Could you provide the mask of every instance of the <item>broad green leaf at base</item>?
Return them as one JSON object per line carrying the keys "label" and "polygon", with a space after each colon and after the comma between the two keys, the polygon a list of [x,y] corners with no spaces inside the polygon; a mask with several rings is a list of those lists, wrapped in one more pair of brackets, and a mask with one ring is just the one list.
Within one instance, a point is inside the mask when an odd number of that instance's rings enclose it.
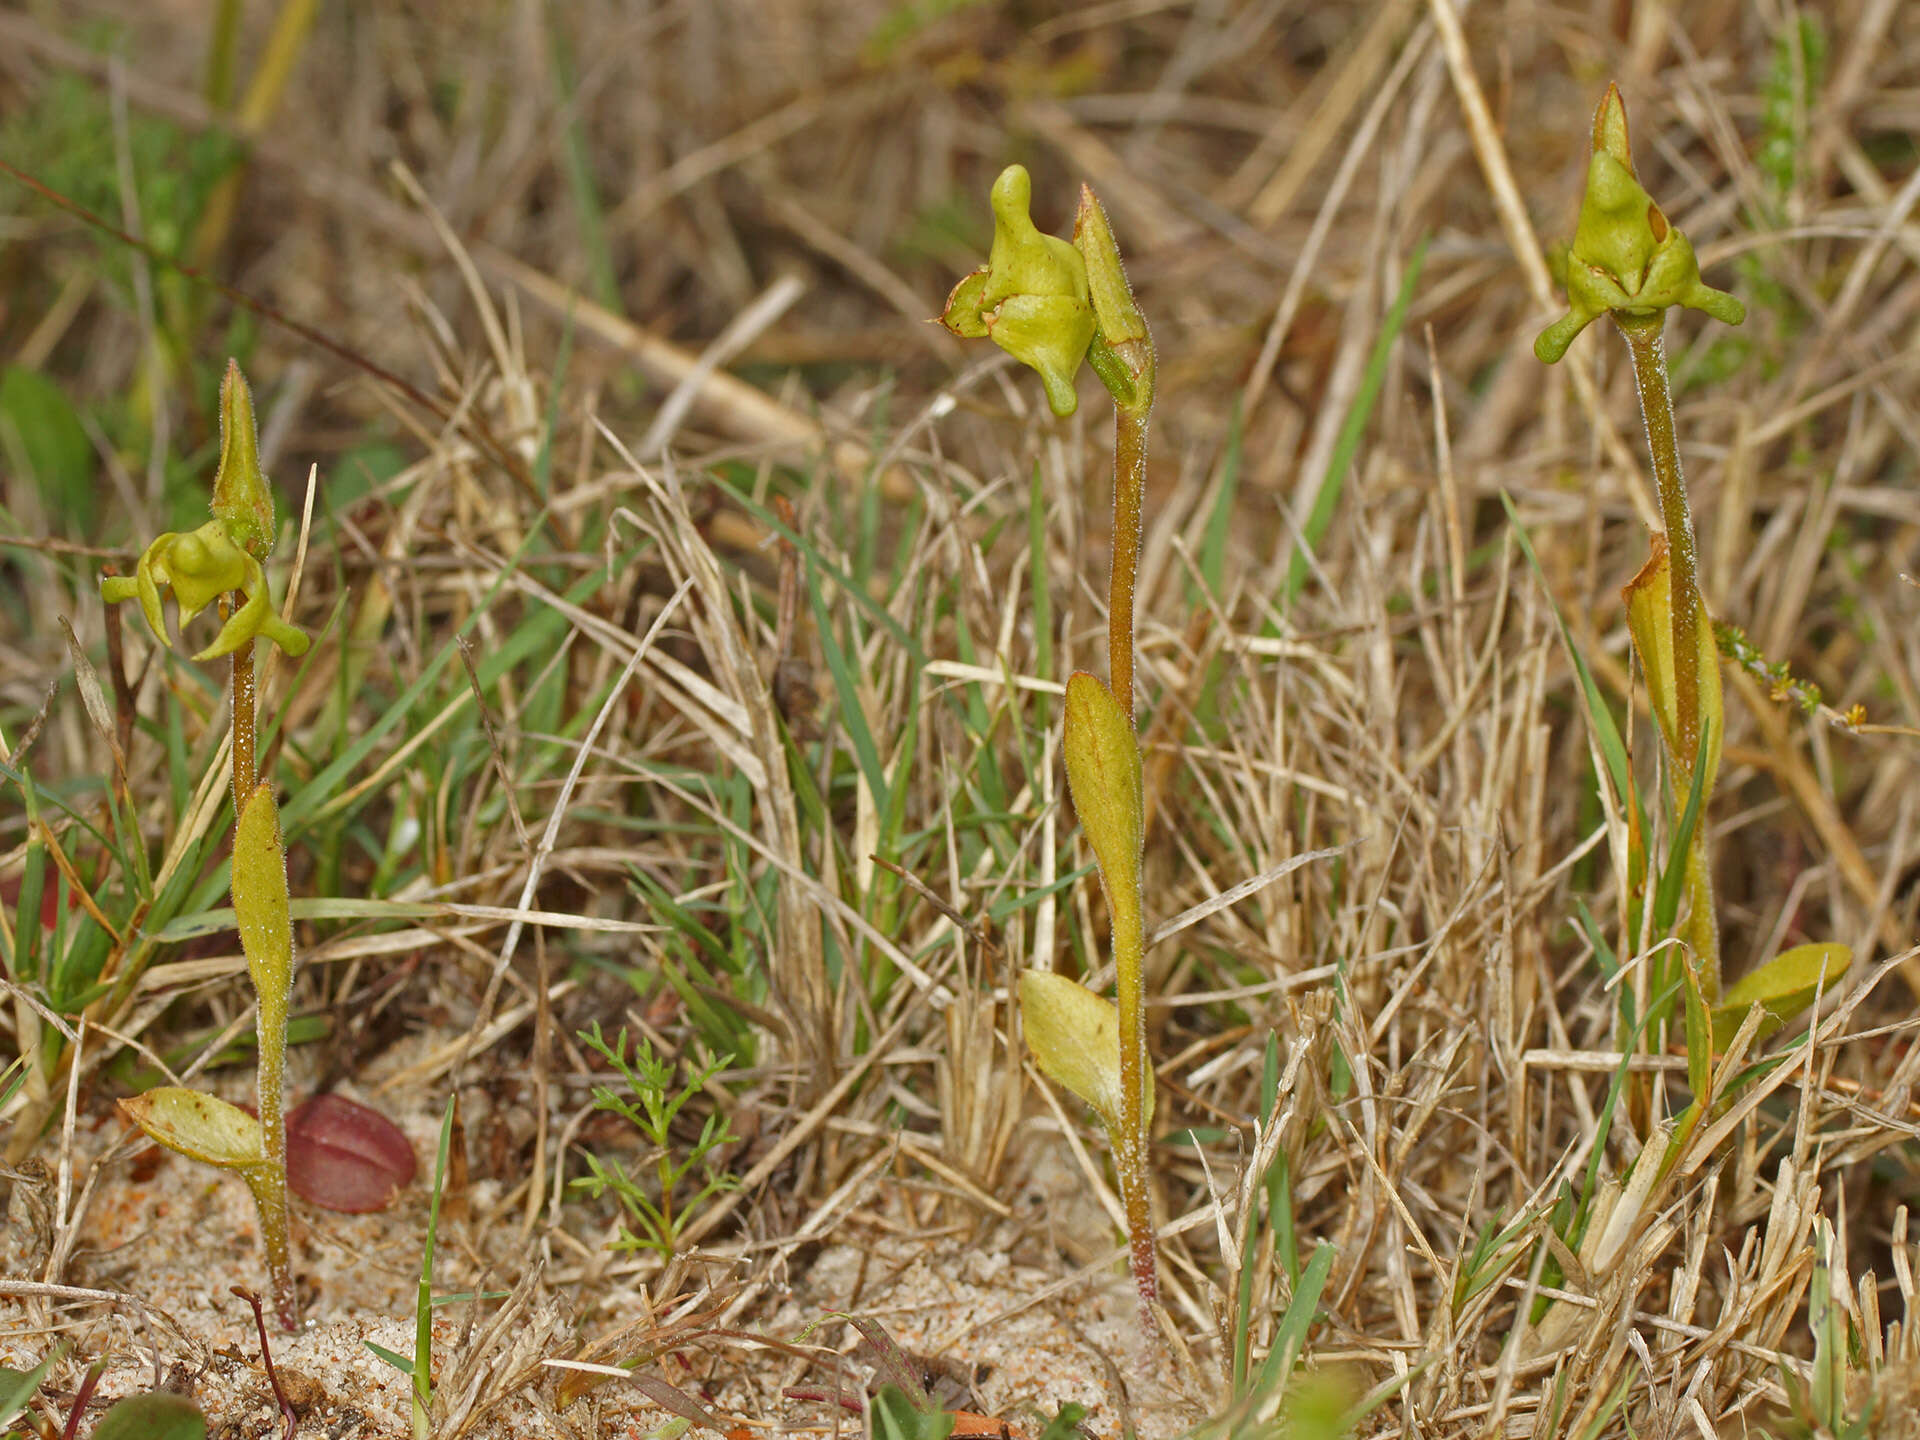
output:
{"label": "broad green leaf at base", "polygon": [[[1050,972],[1030,970],[1020,976],[1019,991],[1025,1040],[1045,1073],[1094,1109],[1111,1130],[1118,1126],[1122,1108],[1118,1007],[1072,980]],[[1144,1108],[1151,1114],[1152,1079],[1147,1072]]]}

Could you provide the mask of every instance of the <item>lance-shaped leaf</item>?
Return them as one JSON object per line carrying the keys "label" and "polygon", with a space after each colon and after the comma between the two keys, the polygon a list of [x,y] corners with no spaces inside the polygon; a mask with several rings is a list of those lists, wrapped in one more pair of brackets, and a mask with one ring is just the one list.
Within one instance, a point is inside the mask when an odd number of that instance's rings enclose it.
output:
{"label": "lance-shaped leaf", "polygon": [[289,889],[277,807],[270,785],[261,782],[247,799],[237,823],[232,862],[232,893],[240,937],[259,1002],[261,1030],[285,1031],[293,964]]}
{"label": "lance-shaped leaf", "polygon": [[1063,750],[1074,807],[1100,866],[1111,904],[1119,892],[1129,892],[1137,898],[1144,831],[1141,755],[1130,717],[1103,683],[1086,671],[1071,675],[1066,690]]}
{"label": "lance-shaped leaf", "polygon": [[247,1171],[263,1164],[264,1153],[261,1124],[251,1113],[216,1097],[181,1087],[161,1087],[118,1101],[121,1111],[152,1140],[177,1153],[220,1168]]}
{"label": "lance-shaped leaf", "polygon": [[[1109,1129],[1117,1129],[1122,1111],[1122,1086],[1117,1006],[1070,979],[1050,972],[1030,970],[1022,974],[1018,985],[1025,1041],[1045,1073],[1095,1110]],[[1147,1071],[1145,1106],[1151,1110],[1152,1076]]]}
{"label": "lance-shaped leaf", "polygon": [[1756,1039],[1766,1039],[1806,1009],[1823,990],[1832,991],[1851,965],[1852,953],[1848,946],[1835,942],[1814,942],[1790,948],[1757,968],[1727,989],[1713,1010],[1713,1035],[1715,1048],[1723,1048],[1733,1037],[1753,1004],[1760,1004],[1764,1012]]}
{"label": "lance-shaped leaf", "polygon": [[[1666,537],[1655,534],[1648,562],[1623,591],[1631,637],[1646,677],[1652,708],[1671,755],[1684,755],[1678,733],[1678,700],[1673,639],[1670,554]],[[1697,678],[1698,712],[1705,741],[1703,799],[1711,795],[1719,764],[1723,726],[1723,703],[1717,651],[1703,600],[1698,607],[1697,642],[1692,660]]]}

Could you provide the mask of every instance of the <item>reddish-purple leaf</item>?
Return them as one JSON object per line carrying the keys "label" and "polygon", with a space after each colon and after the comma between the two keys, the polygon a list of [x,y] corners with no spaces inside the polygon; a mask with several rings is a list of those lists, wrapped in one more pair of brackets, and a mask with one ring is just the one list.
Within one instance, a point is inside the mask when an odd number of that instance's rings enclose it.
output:
{"label": "reddish-purple leaf", "polygon": [[417,1158],[407,1137],[384,1116],[368,1107],[334,1094],[325,1093],[313,1096],[291,1111],[287,1118],[287,1166],[289,1187],[300,1197],[323,1208],[346,1213],[366,1213],[384,1208],[414,1179]]}

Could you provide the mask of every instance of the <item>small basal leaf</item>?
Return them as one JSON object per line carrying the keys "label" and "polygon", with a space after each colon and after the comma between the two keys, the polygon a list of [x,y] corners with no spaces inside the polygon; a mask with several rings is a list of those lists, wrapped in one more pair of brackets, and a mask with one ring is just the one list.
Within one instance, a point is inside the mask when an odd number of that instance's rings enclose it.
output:
{"label": "small basal leaf", "polygon": [[[1110,1128],[1118,1127],[1122,1103],[1118,1010],[1114,1003],[1094,994],[1077,982],[1050,972],[1028,970],[1020,976],[1019,992],[1025,1037],[1043,1072],[1092,1107]],[[1151,1070],[1147,1071],[1143,1109],[1150,1114],[1153,1106]]]}
{"label": "small basal leaf", "polygon": [[365,1213],[384,1209],[413,1179],[418,1165],[414,1149],[402,1131],[377,1111],[339,1095],[326,1093],[314,1096],[293,1109],[287,1116],[287,1180],[293,1192],[311,1203],[336,1212]]}
{"label": "small basal leaf", "polygon": [[187,1396],[166,1392],[153,1392],[126,1397],[113,1405],[92,1431],[94,1440],[204,1440],[208,1433],[208,1421],[196,1404]]}
{"label": "small basal leaf", "polygon": [[181,1087],[158,1087],[145,1093],[118,1101],[121,1111],[152,1140],[189,1158],[222,1168],[244,1169],[264,1163],[264,1148],[260,1122],[245,1110],[213,1096]]}
{"label": "small basal leaf", "polygon": [[1808,1007],[1822,990],[1832,991],[1850,967],[1852,956],[1849,946],[1835,942],[1813,942],[1788,949],[1740,979],[1726,990],[1713,1011],[1714,1046],[1721,1049],[1732,1039],[1753,1004],[1761,1004],[1764,1013],[1756,1039],[1771,1036]]}

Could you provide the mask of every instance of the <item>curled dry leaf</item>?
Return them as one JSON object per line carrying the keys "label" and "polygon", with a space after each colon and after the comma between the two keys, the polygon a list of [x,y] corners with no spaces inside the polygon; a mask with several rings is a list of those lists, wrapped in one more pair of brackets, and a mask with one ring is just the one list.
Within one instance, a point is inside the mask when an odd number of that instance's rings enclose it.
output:
{"label": "curled dry leaf", "polygon": [[302,1198],[325,1209],[348,1213],[365,1213],[385,1208],[414,1178],[418,1162],[409,1140],[395,1125],[373,1109],[330,1092],[311,1097],[289,1113],[287,1124],[287,1167],[289,1187]]}

